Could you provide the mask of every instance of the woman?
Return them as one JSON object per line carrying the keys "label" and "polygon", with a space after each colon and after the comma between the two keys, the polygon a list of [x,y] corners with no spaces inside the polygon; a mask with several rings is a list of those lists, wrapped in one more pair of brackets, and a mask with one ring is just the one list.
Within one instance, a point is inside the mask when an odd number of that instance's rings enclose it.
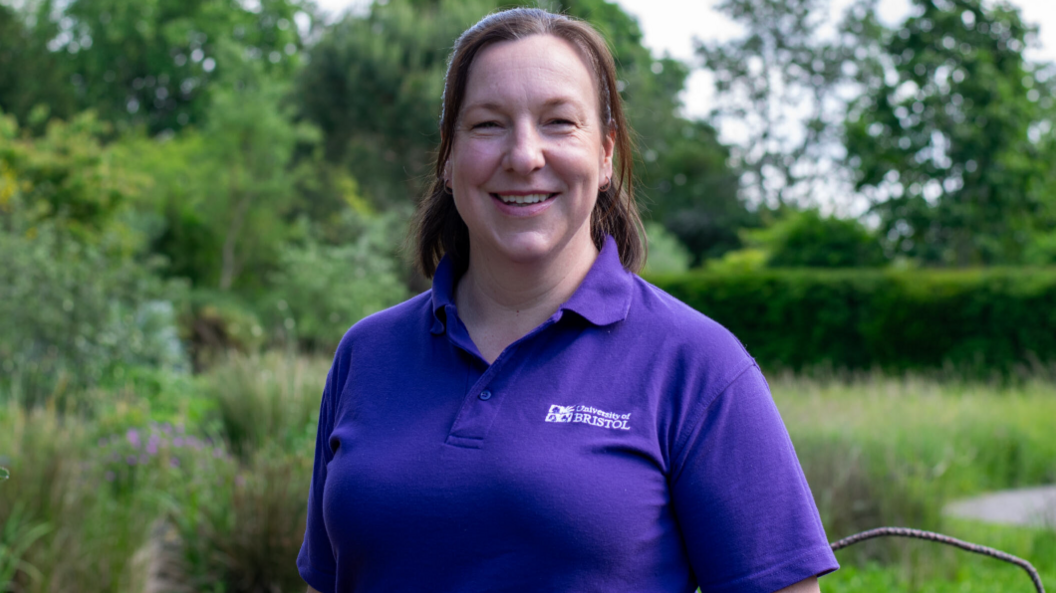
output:
{"label": "woman", "polygon": [[305,580],[318,591],[560,591],[565,592],[818,591],[815,576],[837,568],[801,469],[759,369],[732,334],[634,275],[643,258],[631,176],[630,136],[617,93],[613,60],[600,36],[585,23],[535,9],[518,9],[490,15],[459,37],[446,79],[436,184],[418,212],[419,264],[433,280],[433,290],[355,324],[338,349],[323,395],[306,535],[297,563]]}

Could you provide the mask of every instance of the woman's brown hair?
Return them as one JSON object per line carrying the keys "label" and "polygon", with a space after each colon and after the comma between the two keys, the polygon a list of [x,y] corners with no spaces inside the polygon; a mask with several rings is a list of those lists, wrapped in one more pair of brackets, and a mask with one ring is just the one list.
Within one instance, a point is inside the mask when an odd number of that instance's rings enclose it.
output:
{"label": "woman's brown hair", "polygon": [[452,195],[442,176],[451,153],[457,119],[465,98],[467,81],[471,65],[481,50],[492,43],[522,39],[534,35],[551,35],[572,43],[587,57],[595,75],[605,133],[615,132],[614,175],[607,188],[599,192],[591,218],[591,235],[596,247],[601,249],[606,235],[612,235],[618,247],[621,263],[628,271],[637,272],[644,262],[645,254],[640,216],[634,198],[631,134],[624,115],[616,83],[615,62],[604,39],[593,27],[583,21],[533,8],[517,8],[488,15],[463,33],[456,41],[446,75],[440,126],[441,137],[436,164],[436,177],[429,192],[419,206],[414,219],[418,267],[428,277],[432,277],[441,258],[446,254],[453,259],[457,274],[468,268],[470,243],[468,229],[456,209]]}

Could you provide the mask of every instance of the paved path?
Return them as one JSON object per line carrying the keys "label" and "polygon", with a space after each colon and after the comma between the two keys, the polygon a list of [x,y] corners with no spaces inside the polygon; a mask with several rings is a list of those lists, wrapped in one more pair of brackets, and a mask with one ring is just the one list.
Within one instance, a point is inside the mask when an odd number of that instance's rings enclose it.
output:
{"label": "paved path", "polygon": [[994,492],[974,498],[957,501],[948,504],[944,510],[944,514],[956,517],[995,523],[1013,525],[1056,528],[1056,486],[1038,487]]}

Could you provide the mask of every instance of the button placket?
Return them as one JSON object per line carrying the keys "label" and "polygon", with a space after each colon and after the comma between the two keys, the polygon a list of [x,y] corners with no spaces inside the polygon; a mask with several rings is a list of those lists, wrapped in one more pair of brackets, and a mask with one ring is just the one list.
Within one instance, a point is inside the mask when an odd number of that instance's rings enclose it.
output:
{"label": "button placket", "polygon": [[496,359],[476,382],[472,385],[464,398],[462,406],[445,443],[466,448],[480,448],[489,429],[500,409],[502,399],[499,392],[490,387],[516,352],[517,346],[511,346]]}
{"label": "button placket", "polygon": [[[500,410],[503,399],[501,392],[496,390],[492,385],[515,356],[521,345],[525,343],[560,319],[560,310],[553,317],[528,334],[507,347],[470,388],[464,397],[462,405],[445,442],[449,445],[465,448],[480,449],[489,430]],[[512,371],[503,377],[503,382],[511,385],[518,370],[515,363]]]}

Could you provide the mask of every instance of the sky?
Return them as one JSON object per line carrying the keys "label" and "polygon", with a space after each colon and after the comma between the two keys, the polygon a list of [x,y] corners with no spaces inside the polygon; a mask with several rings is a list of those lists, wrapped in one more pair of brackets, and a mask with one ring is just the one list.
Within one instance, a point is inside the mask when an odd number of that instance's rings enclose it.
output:
{"label": "sky", "polygon": [[[651,49],[657,58],[666,54],[692,64],[696,63],[694,56],[694,38],[708,41],[723,40],[737,35],[739,27],[712,9],[718,0],[616,0],[626,11],[636,17],[643,30],[645,45]],[[1041,61],[1056,61],[1056,0],[1011,0],[1011,4],[1019,8],[1025,21],[1039,26],[1039,40],[1042,47],[1028,51],[1029,59]],[[682,99],[685,106],[685,115],[693,117],[704,117],[711,109],[712,83],[709,73],[698,69],[693,71]],[[892,26],[904,21],[909,11],[909,0],[879,0],[880,18]],[[370,0],[316,0],[321,7],[335,15],[345,10],[363,10]],[[840,15],[852,0],[830,0],[834,15]]]}

